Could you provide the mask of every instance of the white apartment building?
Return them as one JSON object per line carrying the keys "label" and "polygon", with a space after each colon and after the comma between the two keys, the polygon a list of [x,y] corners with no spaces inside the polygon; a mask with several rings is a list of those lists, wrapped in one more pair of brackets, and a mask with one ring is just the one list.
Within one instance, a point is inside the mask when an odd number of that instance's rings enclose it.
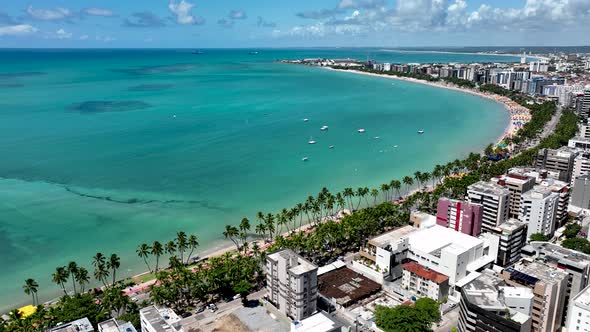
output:
{"label": "white apartment building", "polygon": [[518,220],[520,220],[528,225],[527,238],[536,233],[540,233],[550,238],[552,237],[555,230],[556,217],[558,205],[559,195],[551,191],[548,187],[536,186],[531,190],[523,194],[522,199],[521,212]]}
{"label": "white apartment building", "polygon": [[[580,176],[590,174],[590,151],[581,153],[575,158],[574,163],[570,185],[573,186],[576,178]],[[590,135],[590,130],[589,133]]]}
{"label": "white apartment building", "polygon": [[441,302],[448,296],[449,288],[449,278],[445,275],[425,267],[413,261],[403,264],[402,287],[418,297],[427,297],[436,301]]}
{"label": "white apartment building", "polygon": [[306,260],[289,249],[284,249],[267,255],[266,264],[268,299],[278,310],[295,321],[299,321],[311,316],[316,312],[316,308],[318,292],[318,286],[317,275],[318,267]]}
{"label": "white apartment building", "polygon": [[468,187],[467,196],[469,203],[479,204],[483,206],[482,231],[489,231],[508,220],[509,212],[510,191],[507,189],[497,184],[480,181]]}
{"label": "white apartment building", "polygon": [[529,70],[532,72],[547,72],[549,68],[549,64],[547,62],[541,61],[534,61],[536,62],[531,62],[529,66]]}
{"label": "white apartment building", "polygon": [[536,181],[534,177],[530,177],[523,174],[518,173],[514,172],[510,172],[506,175],[504,175],[494,178],[492,178],[491,181],[499,185],[507,188],[510,192],[509,199],[509,218],[518,218],[520,211],[520,206],[522,198],[522,194],[530,190],[534,187]]}
{"label": "white apartment building", "polygon": [[141,332],[185,332],[181,324],[181,319],[172,309],[163,307],[158,307],[153,305],[141,309],[140,312]]}
{"label": "white apartment building", "polygon": [[137,332],[134,326],[129,322],[120,322],[113,318],[102,322],[98,324],[98,332]]}
{"label": "white apartment building", "polygon": [[573,298],[570,304],[569,310],[568,319],[566,326],[568,332],[590,332],[590,286],[588,286]]}

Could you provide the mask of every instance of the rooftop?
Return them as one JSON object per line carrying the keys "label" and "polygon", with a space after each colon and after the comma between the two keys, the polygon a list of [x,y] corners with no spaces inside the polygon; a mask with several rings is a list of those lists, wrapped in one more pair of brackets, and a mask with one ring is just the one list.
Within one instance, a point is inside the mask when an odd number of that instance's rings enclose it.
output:
{"label": "rooftop", "polygon": [[140,315],[144,317],[152,326],[156,332],[176,332],[177,330],[174,325],[182,320],[176,315],[172,309],[166,308],[161,308],[154,306],[149,306],[140,310]]}
{"label": "rooftop", "polygon": [[137,332],[137,331],[133,325],[129,322],[123,323],[125,322],[118,322],[114,319],[109,319],[98,324],[98,328],[99,332]]}
{"label": "rooftop", "polygon": [[512,218],[503,223],[496,227],[498,229],[502,231],[503,232],[513,232],[526,225],[525,223],[521,222],[517,219]]}
{"label": "rooftop", "polygon": [[380,246],[391,243],[393,241],[395,241],[402,237],[404,237],[413,232],[419,230],[409,225],[408,226],[404,226],[383,234],[377,236],[369,240],[369,243],[376,246]]}
{"label": "rooftop", "polygon": [[337,304],[347,307],[359,301],[376,293],[381,289],[381,285],[346,267],[332,271],[331,271],[318,277],[318,290],[321,295],[328,299],[335,299]]}
{"label": "rooftop", "polygon": [[294,274],[297,275],[303,274],[317,269],[317,266],[308,261],[294,252],[290,249],[282,249],[284,250],[277,251],[267,256],[269,258],[274,261],[283,260],[287,260],[290,266],[289,271]]}
{"label": "rooftop", "polygon": [[543,199],[553,194],[553,191],[547,187],[543,186],[540,186],[536,185],[530,190],[522,194],[522,198],[525,199]]}
{"label": "rooftop", "polygon": [[81,319],[59,325],[51,329],[48,329],[47,332],[94,332],[94,329],[87,317]]}
{"label": "rooftop", "polygon": [[336,322],[329,316],[323,312],[319,312],[303,320],[294,322],[292,324],[292,332],[329,332],[336,329],[341,326]]}
{"label": "rooftop", "polygon": [[588,286],[585,288],[573,298],[573,302],[574,302],[576,306],[582,307],[586,309],[586,310],[590,310],[590,286]]}
{"label": "rooftop", "polygon": [[485,194],[492,195],[500,196],[501,195],[509,195],[509,190],[506,188],[494,183],[480,181],[474,184],[473,184],[468,187],[468,191],[472,191]]}
{"label": "rooftop", "polygon": [[457,232],[451,229],[437,225],[431,227],[426,229],[421,229],[416,232],[412,232],[409,236],[409,242],[412,250],[431,254],[439,257],[442,251],[449,251],[459,253],[461,253],[472,248],[483,244],[482,240],[463,233]]}
{"label": "rooftop", "polygon": [[[532,242],[526,247],[530,246],[532,250],[534,258],[539,259],[548,264],[561,266],[562,267],[567,267],[572,266],[582,270],[590,264],[590,256],[580,252],[561,247],[561,246],[546,242]],[[525,252],[531,251],[530,249]]]}
{"label": "rooftop", "polygon": [[408,271],[421,277],[439,284],[443,283],[449,279],[448,276],[429,269],[416,262],[413,261],[403,264],[403,269]]}
{"label": "rooftop", "polygon": [[568,274],[555,267],[536,262],[528,262],[522,259],[512,268],[508,268],[504,271],[510,272],[512,276],[521,279],[531,282],[533,284],[540,280],[547,284],[559,283],[563,278],[568,278]]}

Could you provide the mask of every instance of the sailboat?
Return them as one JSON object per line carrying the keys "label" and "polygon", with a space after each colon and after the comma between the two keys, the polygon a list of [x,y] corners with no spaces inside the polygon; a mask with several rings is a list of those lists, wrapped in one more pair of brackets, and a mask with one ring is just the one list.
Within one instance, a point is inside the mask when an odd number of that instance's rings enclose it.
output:
{"label": "sailboat", "polygon": [[318,143],[314,140],[313,139],[311,136],[308,142],[308,144],[315,144]]}

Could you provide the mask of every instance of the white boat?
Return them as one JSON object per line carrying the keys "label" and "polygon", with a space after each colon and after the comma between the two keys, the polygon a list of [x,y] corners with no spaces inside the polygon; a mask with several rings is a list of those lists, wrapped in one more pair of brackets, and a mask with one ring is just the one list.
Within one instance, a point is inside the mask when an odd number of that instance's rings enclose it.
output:
{"label": "white boat", "polygon": [[359,133],[364,133],[367,131],[363,128],[359,129],[356,131]]}
{"label": "white boat", "polygon": [[399,146],[398,145],[394,145],[394,148],[398,148]]}
{"label": "white boat", "polygon": [[310,139],[308,142],[308,144],[315,144],[318,143],[314,140],[313,139],[311,136]]}
{"label": "white boat", "polygon": [[424,130],[418,130],[417,133],[420,134],[424,134]]}
{"label": "white boat", "polygon": [[334,145],[330,145],[329,148],[330,149],[334,149]]}
{"label": "white boat", "polygon": [[325,125],[321,127],[320,130],[323,131],[327,131],[329,127]]}
{"label": "white boat", "polygon": [[304,161],[308,161],[308,157],[304,157],[303,156],[302,161],[306,162]]}
{"label": "white boat", "polygon": [[308,118],[304,118],[303,120],[304,122],[308,122],[310,120]]}
{"label": "white boat", "polygon": [[374,139],[380,139],[380,137],[379,136],[375,136]]}

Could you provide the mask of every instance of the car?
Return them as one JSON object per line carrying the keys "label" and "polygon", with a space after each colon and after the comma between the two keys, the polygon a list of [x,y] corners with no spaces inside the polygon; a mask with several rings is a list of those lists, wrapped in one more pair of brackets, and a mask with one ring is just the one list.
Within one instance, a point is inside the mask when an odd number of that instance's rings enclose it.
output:
{"label": "car", "polygon": [[233,300],[236,300],[241,298],[241,295],[240,294],[236,294],[233,298]]}
{"label": "car", "polygon": [[200,306],[200,307],[196,309],[195,313],[201,313],[206,310],[205,306]]}
{"label": "car", "polygon": [[180,315],[182,318],[186,318],[191,316],[192,314],[192,313],[188,311],[186,312],[185,312]]}

